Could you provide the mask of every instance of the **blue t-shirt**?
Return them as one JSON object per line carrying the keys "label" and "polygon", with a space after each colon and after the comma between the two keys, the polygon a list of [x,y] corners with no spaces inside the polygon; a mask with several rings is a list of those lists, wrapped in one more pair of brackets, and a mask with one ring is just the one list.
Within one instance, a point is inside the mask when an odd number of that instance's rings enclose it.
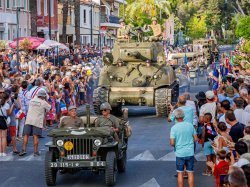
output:
{"label": "blue t-shirt", "polygon": [[[189,122],[189,123],[193,124],[194,113],[193,108],[192,108],[188,106],[182,106],[177,108],[180,109],[184,112],[184,120],[185,122]],[[172,120],[170,121],[175,121],[176,123],[174,115],[175,111],[175,109],[172,114],[170,119]]]}
{"label": "blue t-shirt", "polygon": [[175,151],[176,157],[183,157],[194,156],[194,137],[193,137],[196,133],[195,129],[193,126],[193,124],[186,122],[177,122],[171,129],[170,134],[170,138],[175,140]]}

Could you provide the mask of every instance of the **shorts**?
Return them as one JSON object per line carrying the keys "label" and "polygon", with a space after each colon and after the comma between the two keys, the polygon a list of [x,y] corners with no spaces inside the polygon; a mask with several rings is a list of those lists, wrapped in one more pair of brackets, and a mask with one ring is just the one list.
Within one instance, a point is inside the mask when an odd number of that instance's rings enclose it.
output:
{"label": "shorts", "polygon": [[24,127],[23,135],[24,134],[25,135],[34,136],[32,135],[42,136],[42,128],[40,128],[30,125],[26,124]]}
{"label": "shorts", "polygon": [[16,126],[9,126],[9,129],[10,137],[15,137],[16,135]]}
{"label": "shorts", "polygon": [[184,172],[184,169],[186,165],[186,172],[193,172],[194,170],[194,156],[190,156],[186,157],[176,157],[176,171],[179,172]]}
{"label": "shorts", "polygon": [[80,92],[79,97],[80,95],[80,100],[83,101],[85,100],[85,92]]}
{"label": "shorts", "polygon": [[56,108],[56,114],[60,114],[61,113],[60,102],[56,102],[56,106],[55,104]]}
{"label": "shorts", "polygon": [[214,149],[212,147],[210,142],[208,141],[209,142],[204,142],[204,153],[206,156],[215,154]]}

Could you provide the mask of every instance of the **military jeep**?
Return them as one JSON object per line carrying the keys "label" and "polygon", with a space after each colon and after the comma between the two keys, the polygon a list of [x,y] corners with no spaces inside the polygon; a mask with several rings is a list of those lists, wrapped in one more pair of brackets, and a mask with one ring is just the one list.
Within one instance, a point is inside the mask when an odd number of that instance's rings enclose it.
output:
{"label": "military jeep", "polygon": [[89,115],[81,117],[87,127],[74,129],[54,129],[47,135],[52,138],[51,144],[47,145],[50,149],[46,152],[45,159],[45,178],[48,186],[55,186],[58,170],[62,173],[73,172],[84,170],[89,170],[95,173],[104,172],[105,174],[105,181],[107,186],[111,186],[115,185],[117,172],[125,172],[126,168],[128,137],[125,128],[129,121],[123,121],[120,125],[120,131],[118,134],[120,141],[119,143],[112,135],[110,127],[94,127],[94,123],[97,118],[96,116],[91,116]]}

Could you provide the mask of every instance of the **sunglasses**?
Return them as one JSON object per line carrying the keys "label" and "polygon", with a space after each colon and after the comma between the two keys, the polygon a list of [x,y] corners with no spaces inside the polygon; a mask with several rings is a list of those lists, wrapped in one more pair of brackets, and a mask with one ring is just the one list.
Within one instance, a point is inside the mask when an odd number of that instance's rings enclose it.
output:
{"label": "sunglasses", "polygon": [[102,112],[105,111],[106,113],[107,109],[103,109],[105,110],[102,110]]}

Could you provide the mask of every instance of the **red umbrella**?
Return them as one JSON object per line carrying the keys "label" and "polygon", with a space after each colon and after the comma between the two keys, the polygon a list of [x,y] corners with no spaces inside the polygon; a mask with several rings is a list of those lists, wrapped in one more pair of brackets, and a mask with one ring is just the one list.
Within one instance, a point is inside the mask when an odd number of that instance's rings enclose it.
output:
{"label": "red umbrella", "polygon": [[[44,38],[32,37],[19,37],[19,46],[20,44],[20,43],[24,41],[26,39],[28,39],[32,44],[32,49],[35,49],[42,44],[45,40]],[[12,48],[16,48],[17,44],[17,39],[18,38],[14,39],[15,40],[8,45]]]}

